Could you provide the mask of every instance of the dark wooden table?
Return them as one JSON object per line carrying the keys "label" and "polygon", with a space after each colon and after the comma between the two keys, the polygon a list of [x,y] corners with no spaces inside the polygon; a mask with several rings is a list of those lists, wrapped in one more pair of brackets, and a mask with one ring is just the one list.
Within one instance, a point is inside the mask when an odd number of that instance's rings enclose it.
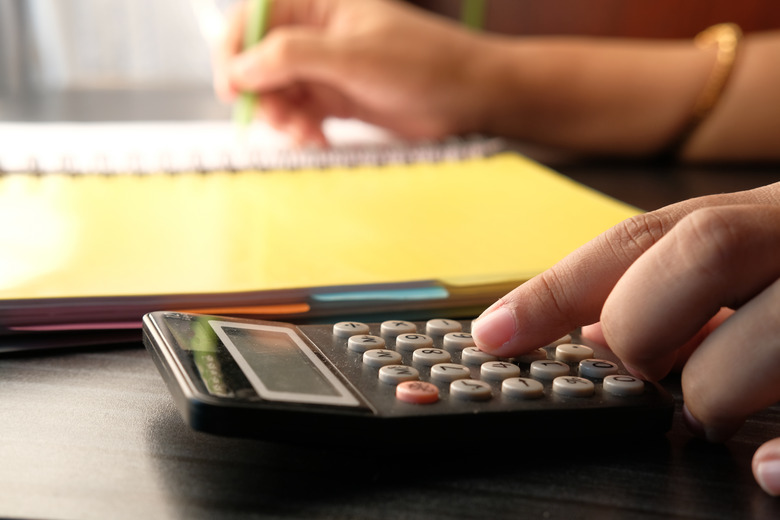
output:
{"label": "dark wooden table", "polygon": [[[117,347],[32,352],[0,355],[0,518],[180,518],[435,519],[439,518],[642,519],[659,518],[780,519],[780,500],[767,496],[753,480],[749,465],[753,452],[762,442],[780,435],[780,404],[753,416],[733,439],[719,446],[695,440],[685,430],[679,412],[679,380],[673,376],[664,383],[677,396],[678,408],[670,433],[651,440],[585,439],[586,424],[571,424],[571,440],[505,444],[474,444],[465,438],[458,448],[445,447],[421,430],[416,448],[404,447],[394,438],[359,438],[350,449],[316,444],[304,447],[218,437],[193,432],[185,426],[141,341]],[[690,196],[747,188],[780,180],[780,167],[722,166],[716,168],[660,167],[631,163],[561,161],[540,154],[563,173],[647,210]],[[133,113],[123,113],[109,95],[47,97],[48,108],[0,97],[0,119],[72,119],[83,111],[109,118],[153,119],[165,105],[165,93],[135,93],[126,104]],[[223,110],[193,93],[193,110],[174,107],[173,117],[221,116]]]}

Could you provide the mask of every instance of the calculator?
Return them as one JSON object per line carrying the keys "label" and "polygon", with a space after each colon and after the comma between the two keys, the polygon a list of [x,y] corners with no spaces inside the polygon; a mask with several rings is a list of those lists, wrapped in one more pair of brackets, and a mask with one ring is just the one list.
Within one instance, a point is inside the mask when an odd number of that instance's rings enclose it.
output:
{"label": "calculator", "polygon": [[555,342],[514,358],[498,358],[476,348],[467,321],[441,318],[424,321],[388,320],[377,324],[357,321],[304,325],[177,312],[153,312],[143,317],[143,338],[185,422],[196,431],[274,441],[359,443],[381,440],[399,443],[485,441],[616,435],[660,434],[670,429],[674,405],[671,395],[660,384],[643,381],[629,374],[612,352],[573,333]]}

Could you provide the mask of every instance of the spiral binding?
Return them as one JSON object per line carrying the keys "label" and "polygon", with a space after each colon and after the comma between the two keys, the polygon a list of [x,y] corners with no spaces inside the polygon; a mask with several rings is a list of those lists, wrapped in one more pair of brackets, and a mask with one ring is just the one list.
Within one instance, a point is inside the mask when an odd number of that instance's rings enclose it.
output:
{"label": "spiral binding", "polygon": [[184,157],[165,154],[147,156],[137,153],[121,157],[109,157],[103,154],[98,154],[88,157],[76,157],[67,155],[51,158],[45,162],[33,155],[6,165],[0,155],[0,174],[127,174],[134,175],[186,173],[203,173],[219,171],[286,171],[308,169],[325,169],[333,167],[383,166],[395,164],[431,163],[446,161],[461,161],[466,159],[492,156],[508,148],[506,142],[499,138],[488,138],[480,136],[449,138],[444,141],[408,144],[344,147],[323,150],[263,151],[238,152],[231,150],[200,151],[191,153]]}

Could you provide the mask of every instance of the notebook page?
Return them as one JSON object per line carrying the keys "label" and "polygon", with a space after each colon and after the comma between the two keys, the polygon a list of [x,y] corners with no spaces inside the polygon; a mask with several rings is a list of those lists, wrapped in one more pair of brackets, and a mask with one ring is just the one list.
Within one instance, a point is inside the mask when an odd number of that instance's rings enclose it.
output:
{"label": "notebook page", "polygon": [[[198,121],[194,122],[112,122],[28,123],[0,123],[0,171],[17,172],[118,173],[155,173],[198,169],[205,170],[224,169],[229,166],[239,168],[261,157],[269,161],[278,155],[281,159],[306,151],[294,146],[286,136],[259,122],[240,129],[226,121]],[[355,120],[332,120],[325,121],[325,133],[333,149],[344,150],[378,146],[402,145],[404,141],[381,129]]]}
{"label": "notebook page", "polygon": [[521,281],[546,268],[578,246],[619,221],[637,213],[636,209],[599,194],[519,155],[505,152],[491,157],[371,166],[318,168],[297,170],[190,173],[175,175],[6,175],[0,179],[0,220],[12,224],[0,228],[0,299],[16,299],[253,291],[437,279],[448,282]]}

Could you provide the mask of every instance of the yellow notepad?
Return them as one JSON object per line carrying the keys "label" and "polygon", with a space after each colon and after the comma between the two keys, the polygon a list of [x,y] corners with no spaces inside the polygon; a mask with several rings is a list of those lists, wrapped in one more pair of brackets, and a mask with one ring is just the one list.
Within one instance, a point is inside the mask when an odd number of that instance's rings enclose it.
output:
{"label": "yellow notepad", "polygon": [[524,280],[548,267],[575,248],[621,220],[637,213],[636,209],[597,193],[517,154],[508,152],[488,157],[409,164],[303,169],[292,171],[259,171],[129,175],[6,175],[0,178],[0,296],[1,300],[237,292],[431,280],[457,285]]}

